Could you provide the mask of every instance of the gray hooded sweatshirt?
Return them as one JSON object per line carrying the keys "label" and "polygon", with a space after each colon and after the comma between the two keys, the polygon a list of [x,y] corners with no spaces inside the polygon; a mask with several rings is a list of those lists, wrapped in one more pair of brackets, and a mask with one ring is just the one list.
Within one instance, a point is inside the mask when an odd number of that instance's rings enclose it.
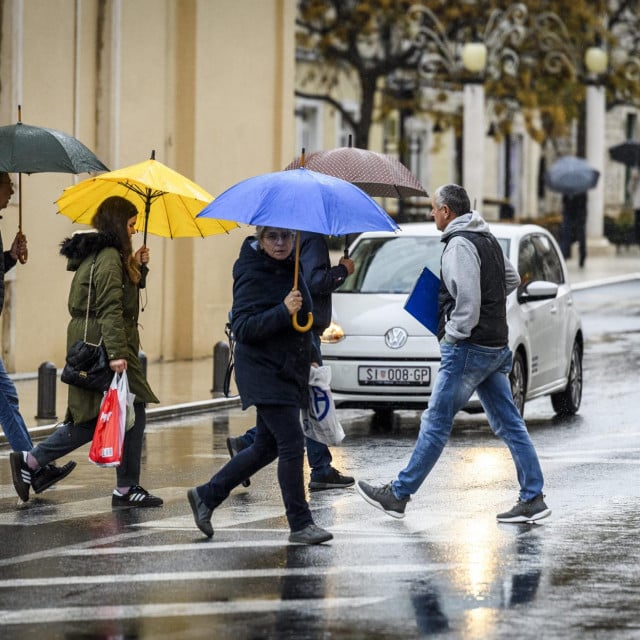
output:
{"label": "gray hooded sweatshirt", "polygon": [[[474,245],[463,237],[459,236],[451,239],[446,246],[442,256],[441,271],[446,287],[455,300],[455,306],[445,326],[445,331],[448,341],[455,342],[468,338],[479,320],[481,299],[480,276],[480,257]],[[489,226],[476,210],[454,218],[447,226],[442,235],[443,242],[455,232],[462,231],[490,234]],[[512,293],[520,283],[520,277],[514,266],[505,255],[506,294]]]}

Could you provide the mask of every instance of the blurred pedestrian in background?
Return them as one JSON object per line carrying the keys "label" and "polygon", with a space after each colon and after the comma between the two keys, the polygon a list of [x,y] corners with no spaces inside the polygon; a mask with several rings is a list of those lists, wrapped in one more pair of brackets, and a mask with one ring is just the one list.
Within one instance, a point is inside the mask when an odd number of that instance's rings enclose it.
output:
{"label": "blurred pedestrian in background", "polygon": [[563,206],[562,211],[561,244],[561,248],[564,258],[568,260],[571,256],[571,249],[573,242],[577,241],[579,245],[579,264],[580,268],[584,267],[587,254],[586,241],[587,195],[587,192],[576,194],[563,194],[562,199]]}
{"label": "blurred pedestrian in background", "polygon": [[632,207],[634,211],[634,240],[636,244],[640,245],[640,167],[633,167],[631,173],[629,186],[632,202]]}

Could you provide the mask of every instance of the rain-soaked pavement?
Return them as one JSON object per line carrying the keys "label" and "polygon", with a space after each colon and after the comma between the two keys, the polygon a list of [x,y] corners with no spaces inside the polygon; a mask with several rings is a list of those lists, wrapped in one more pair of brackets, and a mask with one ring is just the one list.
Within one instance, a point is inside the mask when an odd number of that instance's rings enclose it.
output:
{"label": "rain-soaked pavement", "polygon": [[[585,358],[585,391],[580,414],[572,419],[555,419],[547,397],[529,403],[525,415],[545,472],[547,501],[554,514],[537,525],[502,525],[495,522],[495,513],[511,506],[517,496],[514,468],[505,447],[493,437],[483,417],[460,415],[450,442],[436,468],[408,506],[405,520],[394,520],[366,504],[353,489],[312,493],[309,500],[317,523],[333,531],[334,541],[316,548],[289,544],[273,466],[257,475],[248,489],[238,489],[214,515],[215,537],[207,541],[194,526],[184,492],[204,480],[227,459],[225,437],[239,434],[253,422],[253,414],[235,408],[148,425],[142,484],[165,499],[163,509],[112,511],[109,497],[115,472],[88,464],[84,448],[71,457],[80,463],[69,479],[23,506],[16,505],[4,448],[0,452],[0,638],[223,638],[362,639],[443,637],[467,639],[546,638],[640,638],[640,566],[637,540],[640,534],[640,429],[636,418],[640,331],[640,285],[637,281],[605,291],[592,290],[576,293],[588,340]],[[418,413],[399,412],[391,429],[377,428],[369,412],[340,412],[348,436],[342,447],[333,448],[335,466],[365,480],[390,480],[408,459],[416,434]]]}

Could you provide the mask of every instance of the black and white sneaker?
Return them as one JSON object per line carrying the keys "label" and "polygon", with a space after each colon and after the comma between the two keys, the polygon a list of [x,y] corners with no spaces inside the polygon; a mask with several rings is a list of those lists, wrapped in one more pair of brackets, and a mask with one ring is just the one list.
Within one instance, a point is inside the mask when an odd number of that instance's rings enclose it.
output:
{"label": "black and white sneaker", "polygon": [[528,501],[519,500],[511,510],[503,513],[497,514],[497,521],[505,523],[520,523],[533,522],[547,517],[551,514],[551,510],[545,505],[543,493]]}
{"label": "black and white sneaker", "polygon": [[321,477],[315,477],[312,475],[308,487],[311,492],[333,489],[339,489],[348,488],[354,485],[355,481],[353,477],[344,475],[335,468],[331,467],[328,473]]}
{"label": "black and white sneaker", "polygon": [[138,484],[131,487],[128,493],[123,495],[115,488],[112,495],[112,507],[119,507],[134,508],[159,507],[163,505],[163,499],[152,495]]}
{"label": "black and white sneaker", "polygon": [[31,483],[32,473],[26,462],[26,458],[27,452],[11,452],[9,458],[13,484],[16,491],[20,499],[26,503],[29,499],[29,492]]}
{"label": "black and white sneaker", "polygon": [[37,494],[41,493],[70,474],[76,466],[76,461],[70,461],[61,467],[56,466],[55,464],[51,463],[31,473],[31,484],[34,491]]}

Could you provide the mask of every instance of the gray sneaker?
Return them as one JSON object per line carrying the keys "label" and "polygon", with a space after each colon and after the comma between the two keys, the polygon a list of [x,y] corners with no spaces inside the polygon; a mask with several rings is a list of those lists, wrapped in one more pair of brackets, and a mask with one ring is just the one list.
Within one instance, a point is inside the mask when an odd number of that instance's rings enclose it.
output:
{"label": "gray sneaker", "polygon": [[513,508],[507,512],[501,513],[496,515],[498,522],[511,523],[533,522],[547,517],[551,514],[551,510],[545,505],[543,493],[528,501],[519,500]]}
{"label": "gray sneaker", "polygon": [[357,481],[355,486],[358,493],[371,505],[383,511],[392,517],[400,519],[405,517],[405,509],[406,505],[410,500],[410,498],[399,499],[394,494],[390,483],[386,485],[375,487],[363,481]]}
{"label": "gray sneaker", "polygon": [[210,538],[215,534],[211,522],[211,518],[213,511],[207,507],[198,494],[197,489],[193,488],[187,491],[187,495],[193,514],[195,523],[200,530],[208,537]]}
{"label": "gray sneaker", "polygon": [[321,528],[314,524],[309,524],[304,529],[290,533],[289,542],[304,544],[318,544],[326,542],[333,539],[333,535],[328,531]]}

